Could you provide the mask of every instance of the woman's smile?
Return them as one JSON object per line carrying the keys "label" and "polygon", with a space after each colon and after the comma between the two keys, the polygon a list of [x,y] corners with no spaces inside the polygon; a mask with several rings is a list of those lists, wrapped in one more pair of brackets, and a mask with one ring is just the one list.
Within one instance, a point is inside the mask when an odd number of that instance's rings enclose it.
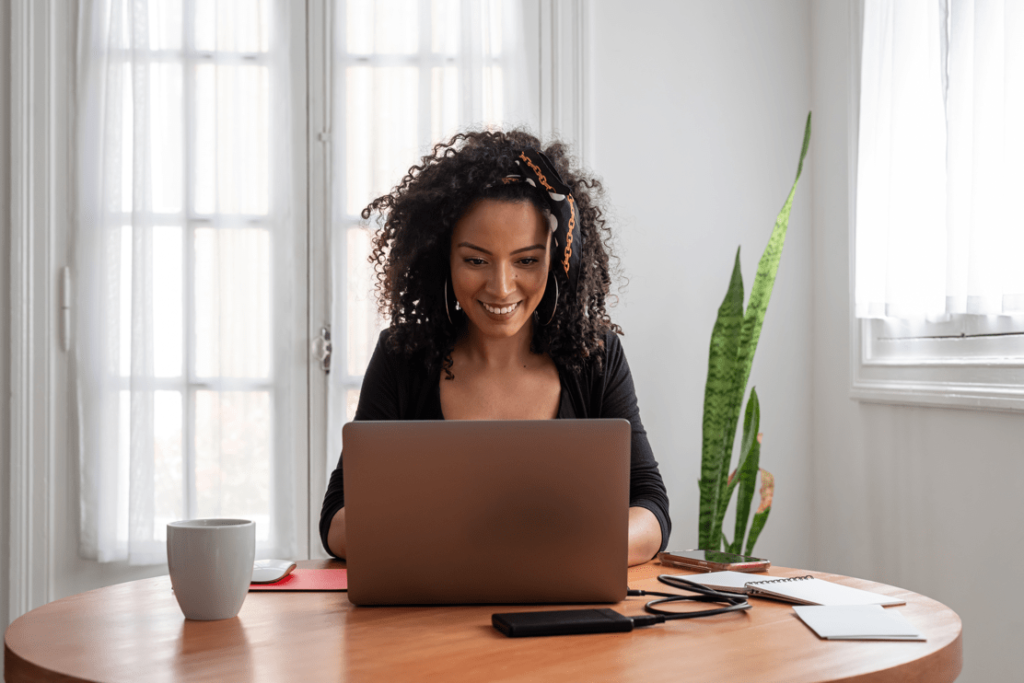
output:
{"label": "woman's smile", "polygon": [[505,316],[509,315],[516,310],[521,302],[517,302],[509,305],[490,305],[484,302],[480,302],[484,309],[493,315]]}

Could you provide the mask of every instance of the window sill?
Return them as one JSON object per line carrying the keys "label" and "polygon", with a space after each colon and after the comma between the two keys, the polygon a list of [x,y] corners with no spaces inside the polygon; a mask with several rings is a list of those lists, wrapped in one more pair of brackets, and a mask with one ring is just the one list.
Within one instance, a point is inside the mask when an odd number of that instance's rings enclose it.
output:
{"label": "window sill", "polygon": [[959,357],[879,357],[872,354],[871,328],[855,318],[852,322],[851,399],[873,403],[1013,412],[1024,412],[1024,357],[1011,353],[982,357],[966,355]]}
{"label": "window sill", "polygon": [[1008,388],[982,384],[972,384],[949,382],[916,382],[885,380],[878,381],[862,380],[853,382],[850,392],[851,399],[863,402],[884,404],[1014,412],[1024,412],[1024,387]]}

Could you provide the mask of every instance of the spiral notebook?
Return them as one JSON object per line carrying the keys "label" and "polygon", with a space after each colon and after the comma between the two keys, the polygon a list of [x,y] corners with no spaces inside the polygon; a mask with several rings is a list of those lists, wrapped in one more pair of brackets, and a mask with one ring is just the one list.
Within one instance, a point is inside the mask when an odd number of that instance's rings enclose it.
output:
{"label": "spiral notebook", "polygon": [[752,596],[778,599],[799,604],[814,605],[858,605],[873,604],[886,606],[906,604],[904,600],[845,586],[810,576],[756,580],[752,581],[749,573],[722,571],[696,575],[689,575],[681,578],[720,591],[742,593]]}
{"label": "spiral notebook", "polygon": [[798,577],[747,582],[745,586],[747,595],[754,597],[767,597],[805,605],[835,606],[840,605],[876,605],[887,606],[907,604],[904,600],[838,584],[807,575]]}

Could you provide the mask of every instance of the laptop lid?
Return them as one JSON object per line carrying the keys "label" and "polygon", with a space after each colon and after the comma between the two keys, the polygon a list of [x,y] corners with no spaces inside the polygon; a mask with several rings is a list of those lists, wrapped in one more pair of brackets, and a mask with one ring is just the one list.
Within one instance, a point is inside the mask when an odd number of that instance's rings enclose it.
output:
{"label": "laptop lid", "polygon": [[353,422],[343,427],[348,597],[357,605],[619,602],[627,591],[628,516],[630,465],[630,423],[624,419],[524,421],[415,421]]}

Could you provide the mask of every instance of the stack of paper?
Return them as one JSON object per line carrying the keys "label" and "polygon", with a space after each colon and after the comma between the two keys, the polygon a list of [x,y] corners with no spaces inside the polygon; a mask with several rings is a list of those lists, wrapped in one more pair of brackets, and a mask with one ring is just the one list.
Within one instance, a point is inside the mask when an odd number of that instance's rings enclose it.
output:
{"label": "stack of paper", "polygon": [[925,641],[919,631],[901,614],[894,610],[885,610],[879,605],[843,605],[841,606],[794,606],[794,611],[820,638],[827,639],[854,640],[892,640]]}

